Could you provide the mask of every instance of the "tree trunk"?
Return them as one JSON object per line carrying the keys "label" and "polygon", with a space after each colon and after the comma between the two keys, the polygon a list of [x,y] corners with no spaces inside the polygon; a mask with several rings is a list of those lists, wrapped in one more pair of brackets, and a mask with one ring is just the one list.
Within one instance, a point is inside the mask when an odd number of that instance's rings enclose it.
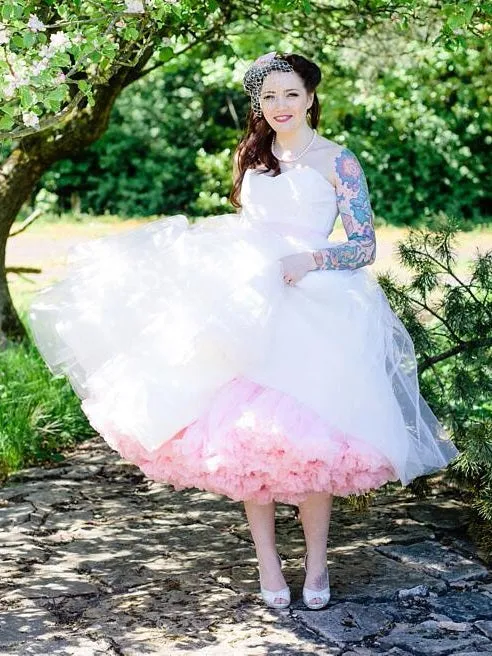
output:
{"label": "tree trunk", "polygon": [[7,282],[5,262],[6,245],[10,230],[21,207],[30,197],[36,184],[44,173],[57,161],[73,156],[100,138],[107,128],[111,110],[116,99],[124,87],[131,82],[148,60],[151,54],[150,48],[134,68],[124,67],[117,72],[107,85],[94,88],[94,104],[91,108],[84,99],[69,120],[55,129],[43,131],[20,140],[8,157],[0,166],[0,350],[4,350],[12,342],[19,342],[27,338],[26,331],[13,305]]}
{"label": "tree trunk", "polygon": [[80,214],[81,208],[81,201],[80,194],[76,191],[72,191],[70,197],[71,212],[74,214]]}
{"label": "tree trunk", "polygon": [[0,349],[3,350],[7,345],[7,340],[19,341],[25,337],[25,330],[14,308],[7,282],[5,262],[6,246],[10,229],[22,205],[29,197],[36,183],[46,168],[34,151],[17,146],[0,168]]}

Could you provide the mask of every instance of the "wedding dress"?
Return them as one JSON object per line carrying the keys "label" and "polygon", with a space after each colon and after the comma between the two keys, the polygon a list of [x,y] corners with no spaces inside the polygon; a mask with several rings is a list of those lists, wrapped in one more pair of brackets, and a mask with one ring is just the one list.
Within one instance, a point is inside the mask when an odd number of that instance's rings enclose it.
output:
{"label": "wedding dress", "polygon": [[28,317],[38,347],[51,372],[67,376],[93,428],[126,459],[137,465],[151,479],[172,484],[177,489],[195,487],[226,495],[235,500],[277,501],[297,504],[313,491],[327,491],[339,496],[360,493],[398,479],[404,485],[417,476],[442,469],[458,451],[419,392],[415,355],[410,335],[390,307],[382,289],[367,266],[352,270],[311,271],[292,287],[284,283],[279,257],[338,244],[329,239],[338,213],[334,187],[314,167],[297,166],[275,177],[247,169],[241,191],[241,212],[212,216],[193,224],[183,215],[168,216],[116,235],[90,240],[71,249],[65,278],[35,295]]}

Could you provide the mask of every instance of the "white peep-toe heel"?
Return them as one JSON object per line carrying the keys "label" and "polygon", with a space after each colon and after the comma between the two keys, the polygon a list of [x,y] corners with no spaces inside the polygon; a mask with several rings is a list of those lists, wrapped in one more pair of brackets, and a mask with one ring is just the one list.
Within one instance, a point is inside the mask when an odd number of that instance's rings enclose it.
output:
{"label": "white peep-toe heel", "polygon": [[[282,609],[287,608],[290,604],[291,600],[290,589],[288,586],[278,591],[270,591],[262,587],[260,582],[260,587],[261,595],[265,603],[268,607],[278,609]],[[278,602],[274,601],[279,598],[284,601]],[[280,556],[278,556],[281,566],[282,562]]]}
{"label": "white peep-toe heel", "polygon": [[[304,586],[302,594],[305,605],[309,608],[315,610],[320,609],[327,605],[330,599],[331,593],[330,594],[329,578],[328,580],[328,585],[326,588],[319,590],[313,590]],[[304,557],[304,569],[307,573],[307,551]],[[314,602],[313,599],[320,599],[320,602]]]}

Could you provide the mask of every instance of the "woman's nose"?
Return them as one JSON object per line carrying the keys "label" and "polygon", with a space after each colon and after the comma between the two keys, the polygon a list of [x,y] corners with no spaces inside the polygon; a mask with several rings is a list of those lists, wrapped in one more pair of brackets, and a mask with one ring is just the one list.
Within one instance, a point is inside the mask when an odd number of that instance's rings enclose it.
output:
{"label": "woman's nose", "polygon": [[285,99],[281,97],[275,99],[274,104],[275,110],[277,111],[280,109],[284,109],[285,103]]}

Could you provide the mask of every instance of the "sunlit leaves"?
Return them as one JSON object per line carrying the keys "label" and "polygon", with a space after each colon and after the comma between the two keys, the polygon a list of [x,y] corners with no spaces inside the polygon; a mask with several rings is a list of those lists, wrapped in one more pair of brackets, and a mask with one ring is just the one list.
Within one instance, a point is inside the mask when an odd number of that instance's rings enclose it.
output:
{"label": "sunlit leaves", "polygon": [[[43,118],[60,111],[72,99],[64,86],[63,98],[59,89],[60,79],[72,84],[79,83],[81,76],[88,84],[79,86],[79,90],[92,102],[94,86],[105,83],[120,66],[132,67],[138,62],[139,52],[152,43],[161,62],[169,61],[174,55],[172,44],[160,46],[164,38],[175,40],[188,33],[195,35],[201,29],[209,29],[211,14],[220,11],[221,4],[214,0],[207,0],[197,3],[190,0],[145,0],[141,2],[124,2],[115,0],[54,2],[48,2],[41,8],[11,0],[5,0],[0,11],[0,69],[4,73],[0,78],[0,95],[18,109],[7,118],[3,117],[0,129],[6,137],[22,136],[42,127]],[[41,119],[39,125],[31,120],[31,115],[39,115]]]}
{"label": "sunlit leaves", "polygon": [[[44,98],[56,87],[61,73],[75,80],[81,75],[88,80],[87,97],[93,86],[104,82],[119,65],[132,66],[138,59],[138,51],[152,42],[158,61],[167,62],[175,55],[177,40],[193,38],[209,29],[215,20],[219,30],[225,29],[232,16],[245,18],[258,13],[258,6],[237,0],[225,5],[217,0],[124,0],[45,2],[41,9],[35,4],[22,3],[18,0],[4,0],[0,9],[0,64],[7,64],[6,74],[0,77],[0,93],[5,100],[17,102],[18,110],[13,117],[18,130],[9,136],[24,135],[22,110],[34,111],[41,116],[40,130],[43,116],[51,114],[56,104],[52,94],[45,103]],[[440,37],[445,43],[465,42],[469,34],[477,35],[487,12],[488,3],[457,2],[444,5],[443,31]],[[354,20],[354,6],[347,0],[346,12],[355,28],[365,29],[365,22],[373,15],[378,21],[385,20],[406,28],[409,17],[429,9],[428,3],[405,0],[390,4],[385,0],[367,0],[359,5],[360,21]],[[303,16],[315,15],[314,4],[307,0],[265,0],[261,5],[262,19],[273,24],[282,11]],[[27,94],[19,89],[24,86],[36,86],[37,94],[30,107],[26,107]],[[343,0],[330,7],[329,3],[316,11],[334,11],[343,18]],[[162,44],[163,38],[174,39],[173,43]],[[9,131],[4,120],[2,132]],[[70,100],[68,96],[61,100],[62,105]],[[67,43],[59,42],[62,35]]]}
{"label": "sunlit leaves", "polygon": [[173,58],[174,54],[174,52],[173,48],[169,47],[164,47],[159,50],[158,56],[159,60],[165,62],[169,61]]}

